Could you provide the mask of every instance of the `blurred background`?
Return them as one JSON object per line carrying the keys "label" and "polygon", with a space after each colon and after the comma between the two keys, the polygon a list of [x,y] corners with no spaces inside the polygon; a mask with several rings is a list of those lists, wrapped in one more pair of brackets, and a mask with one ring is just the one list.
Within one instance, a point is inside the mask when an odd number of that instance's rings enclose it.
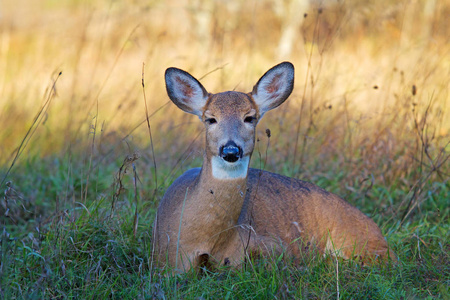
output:
{"label": "blurred background", "polygon": [[[52,189],[61,199],[71,195],[83,198],[83,193],[77,193],[77,185],[89,182],[89,174],[101,166],[111,165],[109,183],[125,157],[138,152],[141,158],[139,172],[145,198],[151,198],[153,188],[160,196],[173,179],[189,167],[201,165],[203,141],[202,126],[196,117],[180,112],[167,98],[163,76],[165,69],[172,66],[184,69],[200,80],[209,92],[232,90],[249,92],[265,71],[282,61],[290,60],[296,67],[295,89],[288,102],[265,116],[258,128],[258,143],[252,161],[254,166],[327,185],[327,180],[339,179],[341,183],[336,188],[343,196],[364,187],[365,180],[395,188],[403,184],[407,191],[429,172],[438,180],[448,180],[448,162],[450,117],[449,112],[450,46],[450,1],[438,0],[421,1],[359,0],[338,1],[270,0],[231,1],[217,0],[149,0],[82,1],[70,0],[2,0],[0,8],[0,162],[4,183],[11,177],[25,184],[26,162],[41,160],[46,167],[31,169],[46,175],[63,163],[62,174],[76,173]],[[152,139],[146,121],[146,111],[149,116]],[[270,141],[264,133],[268,127],[272,133]],[[16,165],[5,178],[6,171],[12,164]]]}

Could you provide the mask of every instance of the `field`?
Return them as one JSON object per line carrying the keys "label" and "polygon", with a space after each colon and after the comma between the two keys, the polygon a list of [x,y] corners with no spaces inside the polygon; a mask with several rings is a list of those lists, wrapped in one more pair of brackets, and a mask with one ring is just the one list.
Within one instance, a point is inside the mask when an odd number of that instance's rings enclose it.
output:
{"label": "field", "polygon": [[[450,0],[416,1],[326,1],[322,4],[303,5],[302,1],[136,0],[131,1],[23,0],[0,3],[0,202],[0,299],[297,299],[450,299]],[[309,181],[337,194],[375,220],[400,260],[397,264],[363,266],[355,262],[305,255],[297,265],[282,256],[256,260],[237,270],[219,269],[198,276],[192,272],[171,277],[153,265],[152,223],[164,191],[183,171],[202,165],[203,129],[197,117],[180,112],[167,98],[163,75],[166,68],[174,66],[192,73],[211,92],[234,90],[248,92],[266,70],[286,59],[296,67],[295,90],[286,103],[266,115],[258,126],[258,141],[250,164],[254,167]]]}

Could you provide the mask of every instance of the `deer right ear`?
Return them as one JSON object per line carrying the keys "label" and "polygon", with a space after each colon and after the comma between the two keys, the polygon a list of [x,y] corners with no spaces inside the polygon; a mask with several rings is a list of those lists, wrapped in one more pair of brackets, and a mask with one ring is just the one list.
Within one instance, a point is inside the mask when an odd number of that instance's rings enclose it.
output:
{"label": "deer right ear", "polygon": [[165,73],[166,89],[169,97],[174,104],[185,112],[197,115],[201,118],[203,113],[203,108],[208,100],[208,93],[198,80],[196,79],[188,73],[180,69],[174,68],[168,68]]}

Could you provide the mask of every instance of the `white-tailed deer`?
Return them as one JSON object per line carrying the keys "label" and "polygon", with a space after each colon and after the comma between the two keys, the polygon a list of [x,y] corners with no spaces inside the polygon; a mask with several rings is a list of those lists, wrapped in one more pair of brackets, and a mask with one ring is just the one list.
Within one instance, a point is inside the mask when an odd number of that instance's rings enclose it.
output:
{"label": "white-tailed deer", "polygon": [[249,93],[231,91],[215,94],[208,93],[199,81],[186,72],[175,68],[167,69],[165,75],[167,92],[174,104],[184,111],[198,116],[205,125],[206,135],[206,146],[202,168],[192,169],[186,172],[171,185],[165,194],[158,209],[154,233],[159,264],[182,271],[205,265],[240,265],[249,253],[263,255],[283,251],[289,256],[298,257],[306,243],[312,244],[322,253],[328,253],[348,259],[359,256],[366,260],[390,256],[395,259],[378,227],[371,219],[339,197],[307,182],[248,167],[255,143],[255,129],[258,122],[266,112],[281,105],[292,92],[294,81],[294,66],[288,62],[283,62],[266,72]]}

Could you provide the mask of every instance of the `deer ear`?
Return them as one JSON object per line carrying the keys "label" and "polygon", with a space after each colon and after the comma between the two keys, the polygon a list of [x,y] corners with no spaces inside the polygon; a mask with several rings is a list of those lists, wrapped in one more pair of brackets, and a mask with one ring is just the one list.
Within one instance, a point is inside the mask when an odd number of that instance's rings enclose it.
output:
{"label": "deer ear", "polygon": [[294,66],[289,62],[283,62],[273,67],[264,74],[255,85],[251,94],[254,100],[259,107],[260,118],[268,111],[277,107],[283,103],[290,95],[293,89],[294,81]]}
{"label": "deer ear", "polygon": [[201,118],[203,113],[203,108],[208,100],[208,93],[198,80],[185,71],[175,68],[168,68],[165,73],[166,90],[169,97],[174,104],[185,112],[197,115]]}

